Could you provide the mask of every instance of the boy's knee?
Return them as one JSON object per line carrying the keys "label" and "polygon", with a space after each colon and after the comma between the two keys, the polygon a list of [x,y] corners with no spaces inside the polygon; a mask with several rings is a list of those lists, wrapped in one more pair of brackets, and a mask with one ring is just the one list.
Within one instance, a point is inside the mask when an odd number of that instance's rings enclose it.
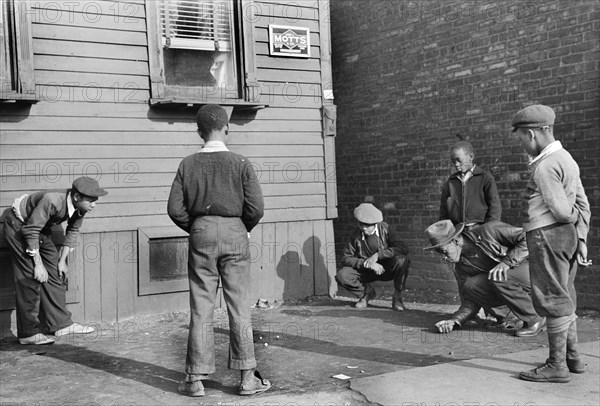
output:
{"label": "boy's knee", "polygon": [[343,284],[350,282],[352,278],[351,276],[352,270],[353,269],[345,267],[341,269],[336,273],[335,278],[338,283]]}

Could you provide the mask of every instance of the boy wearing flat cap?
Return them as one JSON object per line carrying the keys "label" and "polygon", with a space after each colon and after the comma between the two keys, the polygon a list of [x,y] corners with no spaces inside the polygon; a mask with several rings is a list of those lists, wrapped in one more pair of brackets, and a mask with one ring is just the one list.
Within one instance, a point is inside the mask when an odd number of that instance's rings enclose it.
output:
{"label": "boy wearing flat cap", "polygon": [[576,295],[574,284],[578,264],[586,267],[592,263],[588,261],[586,243],[591,214],[589,203],[580,179],[579,167],[573,158],[554,137],[553,130],[555,114],[552,108],[542,105],[531,105],[517,112],[512,120],[513,130],[532,160],[529,164],[530,178],[527,188],[528,200],[527,215],[529,220],[524,224],[530,255],[530,268],[533,303],[538,314],[547,318],[549,349],[549,357],[544,364],[530,371],[521,372],[520,379],[538,382],[570,382],[570,373],[583,373],[586,367],[580,359],[577,348],[576,305]]}
{"label": "boy wearing flat cap", "polygon": [[342,259],[343,268],[337,272],[336,279],[339,284],[359,298],[354,307],[359,309],[367,307],[369,301],[376,297],[375,289],[369,283],[379,280],[384,281],[394,280],[394,293],[392,299],[392,309],[396,311],[402,311],[406,309],[400,297],[408,275],[410,260],[408,256],[408,246],[401,240],[397,234],[383,219],[382,212],[370,203],[363,203],[354,209],[354,215],[358,223],[358,228],[350,237],[345,247]]}
{"label": "boy wearing flat cap", "polygon": [[[529,274],[528,253],[524,233],[522,229],[500,221],[490,221],[468,231],[462,222],[456,226],[449,220],[442,220],[433,224],[424,231],[432,245],[424,250],[432,250],[443,256],[444,260],[455,265],[455,275],[458,285],[461,302],[459,309],[448,319],[439,322],[434,325],[440,333],[448,333],[476,316],[481,306],[498,321],[497,327],[514,331],[516,336],[527,337],[536,335],[545,328],[545,320],[537,315],[533,307]],[[509,318],[514,313],[522,323],[516,323]],[[497,311],[506,307],[511,310],[502,314]],[[515,328],[519,324],[527,325],[519,329]]]}
{"label": "boy wearing flat cap", "polygon": [[[5,213],[4,233],[9,246],[14,272],[18,337],[21,344],[50,344],[56,341],[54,337],[70,334],[87,334],[93,332],[93,328],[74,323],[66,307],[67,271],[67,258],[69,253],[76,244],[77,236],[85,214],[92,211],[98,198],[109,193],[100,187],[96,180],[88,177],[79,177],[73,182],[72,188],[65,191],[42,191],[19,197]],[[51,228],[65,221],[67,222],[65,239],[59,253],[53,242]]]}

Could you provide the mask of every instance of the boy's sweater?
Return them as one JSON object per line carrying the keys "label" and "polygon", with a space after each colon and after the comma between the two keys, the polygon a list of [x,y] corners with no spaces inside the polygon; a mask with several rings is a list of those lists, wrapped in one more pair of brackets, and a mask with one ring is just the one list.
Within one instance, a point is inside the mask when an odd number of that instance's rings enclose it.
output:
{"label": "boy's sweater", "polygon": [[528,223],[524,223],[524,230],[529,231],[557,223],[574,223],[577,229],[578,238],[586,240],[589,229],[590,215],[590,206],[581,182],[579,167],[568,151],[561,147],[556,151],[551,153],[532,163],[530,167],[532,175],[528,184]]}
{"label": "boy's sweater", "polygon": [[180,164],[170,192],[168,204],[168,213],[171,218],[179,227],[188,232],[195,218],[202,216],[240,217],[249,232],[262,218],[264,211],[264,205],[261,187],[251,164],[248,159],[241,155],[228,151],[206,153],[197,153],[184,158]]}

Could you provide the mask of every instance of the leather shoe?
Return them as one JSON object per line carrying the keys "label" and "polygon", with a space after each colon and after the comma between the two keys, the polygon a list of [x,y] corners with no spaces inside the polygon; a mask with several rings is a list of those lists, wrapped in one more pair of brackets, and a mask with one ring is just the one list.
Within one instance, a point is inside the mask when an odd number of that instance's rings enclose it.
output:
{"label": "leather shoe", "polygon": [[52,344],[56,341],[53,337],[49,337],[43,334],[39,333],[29,337],[21,338],[19,339],[19,343],[23,345],[45,345]]}
{"label": "leather shoe", "polygon": [[181,383],[178,387],[178,391],[182,394],[187,396],[194,397],[205,396],[205,390],[203,384],[201,380],[190,382],[185,381]]}
{"label": "leather shoe", "polygon": [[65,327],[54,332],[54,335],[58,337],[70,334],[89,334],[95,331],[96,330],[92,327],[88,326],[84,326],[77,323],[73,323],[72,325]]}
{"label": "leather shoe", "polygon": [[567,358],[566,362],[568,368],[571,373],[581,374],[585,372],[585,364],[582,360],[578,358],[572,359]]}
{"label": "leather shoe", "polygon": [[546,330],[546,318],[544,317],[537,322],[529,326],[516,330],[515,335],[519,337],[531,337],[535,336],[542,331]]}
{"label": "leather shoe", "polygon": [[403,311],[406,309],[401,297],[400,294],[394,293],[392,299],[392,310],[397,311]]}
{"label": "leather shoe", "polygon": [[519,375],[519,378],[524,380],[536,382],[549,382],[564,383],[569,382],[571,378],[569,372],[568,368],[558,368],[548,362],[530,371],[521,372]]}
{"label": "leather shoe", "polygon": [[358,309],[366,308],[368,306],[368,302],[376,297],[376,292],[374,288],[368,285],[367,285],[364,293],[357,303],[355,303],[354,307]]}

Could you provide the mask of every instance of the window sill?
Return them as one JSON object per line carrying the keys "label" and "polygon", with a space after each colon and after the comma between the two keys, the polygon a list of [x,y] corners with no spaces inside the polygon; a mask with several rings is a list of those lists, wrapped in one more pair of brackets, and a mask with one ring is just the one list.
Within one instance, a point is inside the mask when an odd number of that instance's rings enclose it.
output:
{"label": "window sill", "polygon": [[31,104],[37,103],[39,100],[36,94],[11,93],[6,93],[1,95],[0,96],[0,103]]}
{"label": "window sill", "polygon": [[[184,99],[174,98],[166,99],[150,98],[150,106],[153,108],[162,108],[185,107],[200,107],[207,104],[211,104],[211,101],[202,101],[190,99]],[[245,111],[255,111],[269,107],[268,105],[260,103],[244,101],[239,101],[229,100],[218,104],[222,106],[229,106],[236,110]]]}

